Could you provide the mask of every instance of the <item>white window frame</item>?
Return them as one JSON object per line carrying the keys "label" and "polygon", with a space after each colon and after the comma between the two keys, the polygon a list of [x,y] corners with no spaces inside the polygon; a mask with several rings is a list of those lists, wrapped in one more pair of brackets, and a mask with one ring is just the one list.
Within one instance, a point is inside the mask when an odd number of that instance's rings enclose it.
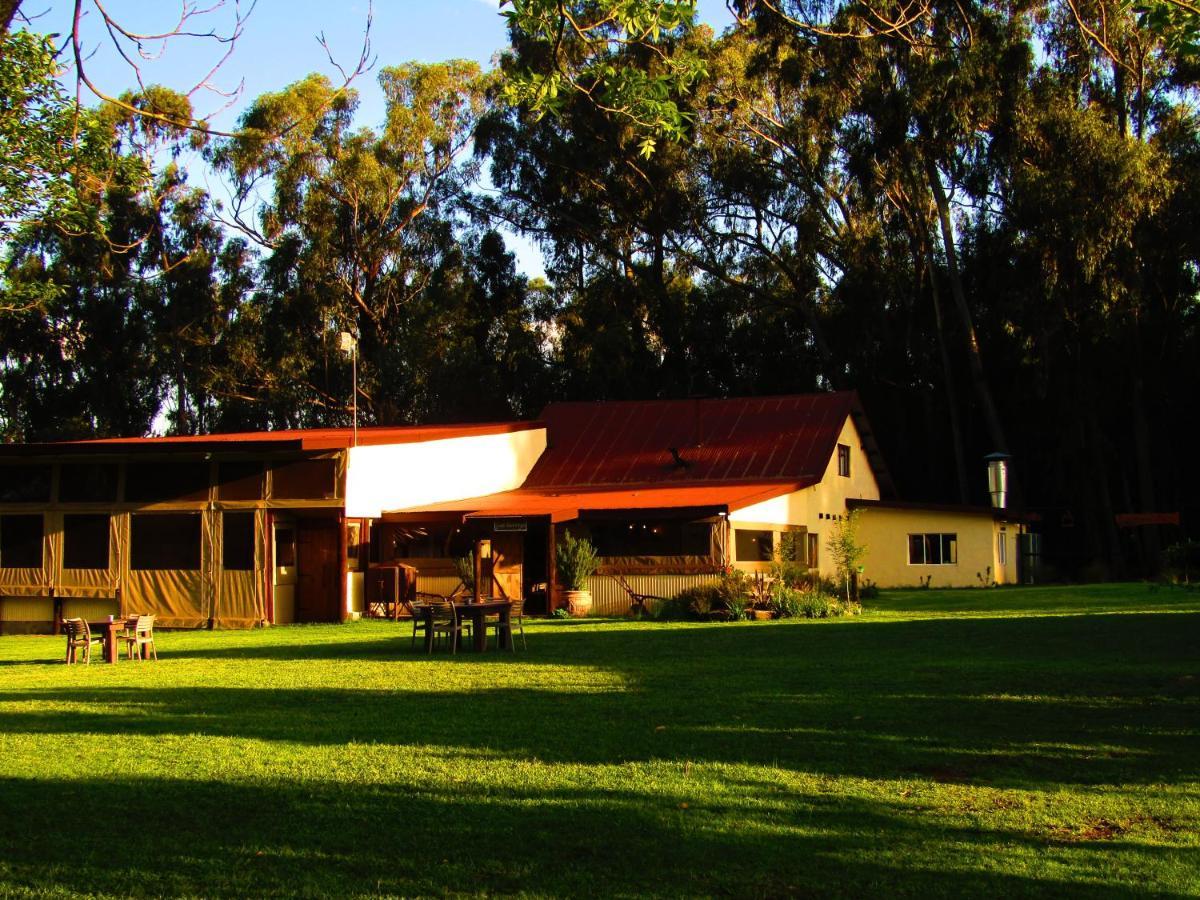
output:
{"label": "white window frame", "polygon": [[[957,553],[957,532],[918,532],[907,534],[905,551],[908,566],[958,566]],[[927,555],[925,551],[930,538],[936,538],[939,543],[939,555],[944,558],[937,562],[930,562],[926,560]],[[917,562],[912,559],[913,537],[922,537],[922,561]],[[947,545],[952,549],[953,560],[945,560]]]}

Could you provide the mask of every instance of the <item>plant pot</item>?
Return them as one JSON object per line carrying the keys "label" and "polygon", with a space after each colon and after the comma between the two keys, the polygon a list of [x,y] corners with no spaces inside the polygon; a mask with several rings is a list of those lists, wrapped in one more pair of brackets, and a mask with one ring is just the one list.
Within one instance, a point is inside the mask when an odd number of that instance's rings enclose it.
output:
{"label": "plant pot", "polygon": [[750,609],[746,611],[747,617],[752,620],[771,620],[774,616],[774,611],[767,609]]}
{"label": "plant pot", "polygon": [[589,590],[561,590],[561,600],[573,617],[585,617],[590,614],[592,607],[592,596]]}

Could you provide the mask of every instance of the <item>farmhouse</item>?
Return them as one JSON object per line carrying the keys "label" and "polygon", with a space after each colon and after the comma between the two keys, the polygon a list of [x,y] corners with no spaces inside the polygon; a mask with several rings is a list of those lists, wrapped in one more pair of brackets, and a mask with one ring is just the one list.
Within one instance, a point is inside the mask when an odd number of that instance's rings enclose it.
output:
{"label": "farmhouse", "polygon": [[0,628],[10,631],[47,630],[63,617],[152,611],[166,627],[225,627],[344,620],[367,609],[371,569],[402,564],[415,569],[418,590],[448,594],[459,584],[455,562],[483,538],[490,542],[495,592],[526,597],[532,610],[554,608],[554,548],[566,529],[595,543],[603,564],[591,584],[597,614],[622,614],[631,606],[631,592],[668,596],[733,566],[759,572],[779,553],[832,576],[824,544],[839,521],[857,508],[867,552],[863,576],[880,585],[964,586],[1017,581],[1020,521],[999,510],[900,503],[856,394],[845,392],[767,398],[550,404],[538,421],[455,426],[303,430],[170,438],[116,439],[0,446]]}
{"label": "farmhouse", "polygon": [[[553,545],[564,529],[591,539],[603,561],[590,586],[597,614],[621,614],[629,609],[632,592],[666,597],[711,578],[727,566],[762,572],[779,552],[831,577],[836,572],[824,549],[830,531],[854,509],[860,510],[862,542],[868,546],[863,575],[878,585],[970,586],[1017,581],[1017,535],[1025,530],[1018,520],[993,509],[898,503],[894,488],[857,395],[850,391],[784,397],[575,403],[553,403],[542,412],[548,446],[519,488],[462,500],[377,510],[387,549],[427,573],[441,572],[445,590],[455,583],[449,559],[427,556],[465,534],[491,538],[498,569],[513,587],[553,584]],[[439,539],[405,540],[413,530]]]}

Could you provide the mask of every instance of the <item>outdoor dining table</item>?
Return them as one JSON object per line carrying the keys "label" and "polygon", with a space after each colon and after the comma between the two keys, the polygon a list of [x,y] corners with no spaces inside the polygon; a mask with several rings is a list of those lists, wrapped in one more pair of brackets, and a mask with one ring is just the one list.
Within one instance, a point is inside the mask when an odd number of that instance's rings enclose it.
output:
{"label": "outdoor dining table", "polygon": [[137,620],[120,617],[114,617],[93,621],[88,621],[88,626],[91,632],[102,634],[103,638],[103,652],[105,661],[114,664],[119,660],[118,646],[118,633],[129,627],[129,623]]}
{"label": "outdoor dining table", "polygon": [[[512,601],[500,599],[486,599],[478,602],[457,600],[451,601],[456,615],[461,620],[470,620],[472,624],[473,646],[474,651],[482,652],[486,650],[487,638],[484,622],[484,617],[490,614],[499,615],[499,648],[509,649],[511,642],[511,619]],[[425,626],[425,648],[427,653],[432,651],[434,638],[433,623],[433,608],[427,605],[420,608]],[[458,640],[457,633],[453,639]]]}

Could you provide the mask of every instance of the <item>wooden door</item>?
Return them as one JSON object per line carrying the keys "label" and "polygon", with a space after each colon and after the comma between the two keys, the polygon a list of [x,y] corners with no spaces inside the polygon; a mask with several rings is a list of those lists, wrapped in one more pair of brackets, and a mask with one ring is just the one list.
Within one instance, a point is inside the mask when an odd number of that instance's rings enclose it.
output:
{"label": "wooden door", "polygon": [[517,599],[523,597],[523,556],[525,533],[493,533],[491,538],[492,546],[492,564],[493,578],[496,583],[491,592],[497,594],[502,590],[504,596],[510,599]]}
{"label": "wooden door", "polygon": [[297,574],[295,618],[297,622],[340,622],[341,592],[339,588],[340,566],[339,562],[340,530],[335,520],[303,519],[297,521]]}

